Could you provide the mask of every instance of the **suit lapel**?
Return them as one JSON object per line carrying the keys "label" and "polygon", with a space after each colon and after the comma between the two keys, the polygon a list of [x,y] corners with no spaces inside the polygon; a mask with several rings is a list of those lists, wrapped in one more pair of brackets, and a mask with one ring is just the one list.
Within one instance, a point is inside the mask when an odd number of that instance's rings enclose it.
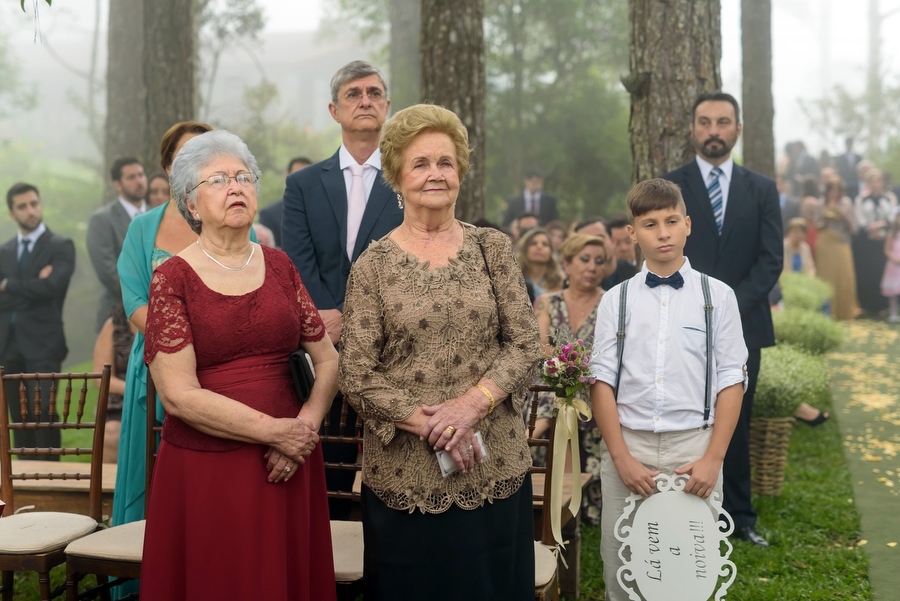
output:
{"label": "suit lapel", "polygon": [[341,248],[346,248],[347,236],[346,226],[347,216],[347,192],[343,174],[340,168],[339,150],[329,159],[324,162],[322,166],[321,181],[330,205],[337,221],[340,238]]}
{"label": "suit lapel", "polygon": [[[377,175],[371,192],[367,201],[354,248],[352,260],[355,260],[368,245],[372,231],[379,217],[394,196],[394,194],[392,190],[383,179],[381,170]],[[346,245],[346,239],[343,244]]]}
{"label": "suit lapel", "polygon": [[42,261],[44,256],[48,253],[50,245],[50,241],[52,234],[48,228],[38,239],[35,244],[28,262],[27,269],[28,275],[39,273],[39,270],[35,270],[35,266],[41,265],[43,268]]}
{"label": "suit lapel", "polygon": [[718,234],[716,223],[706,186],[703,181],[701,172],[695,159],[685,166],[685,178],[686,186],[690,193],[690,197],[696,199],[695,205],[690,212],[693,227],[700,226]]}
{"label": "suit lapel", "polygon": [[126,232],[131,221],[131,218],[129,214],[117,199],[112,206],[111,212],[115,220],[115,228],[117,232]]}
{"label": "suit lapel", "polygon": [[721,237],[724,239],[728,237],[735,225],[739,220],[745,206],[746,178],[743,168],[735,164],[733,168],[731,181],[729,185],[728,201],[726,206]]}

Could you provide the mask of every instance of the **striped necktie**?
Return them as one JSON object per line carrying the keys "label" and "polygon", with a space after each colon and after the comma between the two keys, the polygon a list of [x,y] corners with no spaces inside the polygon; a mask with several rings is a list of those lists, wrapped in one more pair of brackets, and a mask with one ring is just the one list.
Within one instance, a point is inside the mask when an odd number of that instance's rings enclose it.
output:
{"label": "striped necktie", "polygon": [[723,193],[720,181],[720,176],[724,174],[722,170],[718,167],[714,167],[710,174],[710,181],[707,188],[718,232],[721,236],[723,225],[724,216],[723,201]]}

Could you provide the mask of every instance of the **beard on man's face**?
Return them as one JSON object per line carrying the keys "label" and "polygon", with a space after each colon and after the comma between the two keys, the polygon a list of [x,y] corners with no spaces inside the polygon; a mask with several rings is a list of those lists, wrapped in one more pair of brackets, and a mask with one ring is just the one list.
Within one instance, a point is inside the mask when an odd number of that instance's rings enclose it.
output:
{"label": "beard on man's face", "polygon": [[733,144],[729,145],[726,141],[721,138],[715,137],[711,137],[701,143],[695,140],[695,147],[698,153],[705,157],[716,159],[724,157],[731,151]]}

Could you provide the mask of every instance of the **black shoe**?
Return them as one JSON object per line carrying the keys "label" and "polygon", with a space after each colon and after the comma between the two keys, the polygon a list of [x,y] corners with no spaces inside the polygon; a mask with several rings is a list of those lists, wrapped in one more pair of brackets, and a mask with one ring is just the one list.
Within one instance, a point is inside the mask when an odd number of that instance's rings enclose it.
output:
{"label": "black shoe", "polygon": [[749,542],[760,547],[768,548],[769,544],[764,537],[757,532],[753,526],[743,526],[745,527],[736,528],[731,537]]}
{"label": "black shoe", "polygon": [[820,425],[826,421],[830,418],[830,414],[824,412],[819,409],[817,416],[812,419],[806,419],[799,417],[795,417],[795,419],[808,425],[814,427]]}

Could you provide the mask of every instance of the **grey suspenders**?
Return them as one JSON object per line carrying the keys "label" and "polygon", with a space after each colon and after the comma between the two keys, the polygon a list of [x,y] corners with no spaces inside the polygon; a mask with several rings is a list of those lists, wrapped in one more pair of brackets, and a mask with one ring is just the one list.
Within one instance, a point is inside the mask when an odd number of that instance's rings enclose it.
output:
{"label": "grey suspenders", "polygon": [[[706,358],[705,398],[703,426],[704,430],[709,427],[708,421],[711,411],[712,363],[712,313],[713,309],[707,275],[701,273],[701,285],[703,294],[706,331]],[[617,344],[617,374],[614,395],[617,400],[621,376],[625,337],[625,315],[627,295],[627,290],[630,280],[622,283],[620,290],[620,302],[618,314],[618,329],[616,334]]]}

